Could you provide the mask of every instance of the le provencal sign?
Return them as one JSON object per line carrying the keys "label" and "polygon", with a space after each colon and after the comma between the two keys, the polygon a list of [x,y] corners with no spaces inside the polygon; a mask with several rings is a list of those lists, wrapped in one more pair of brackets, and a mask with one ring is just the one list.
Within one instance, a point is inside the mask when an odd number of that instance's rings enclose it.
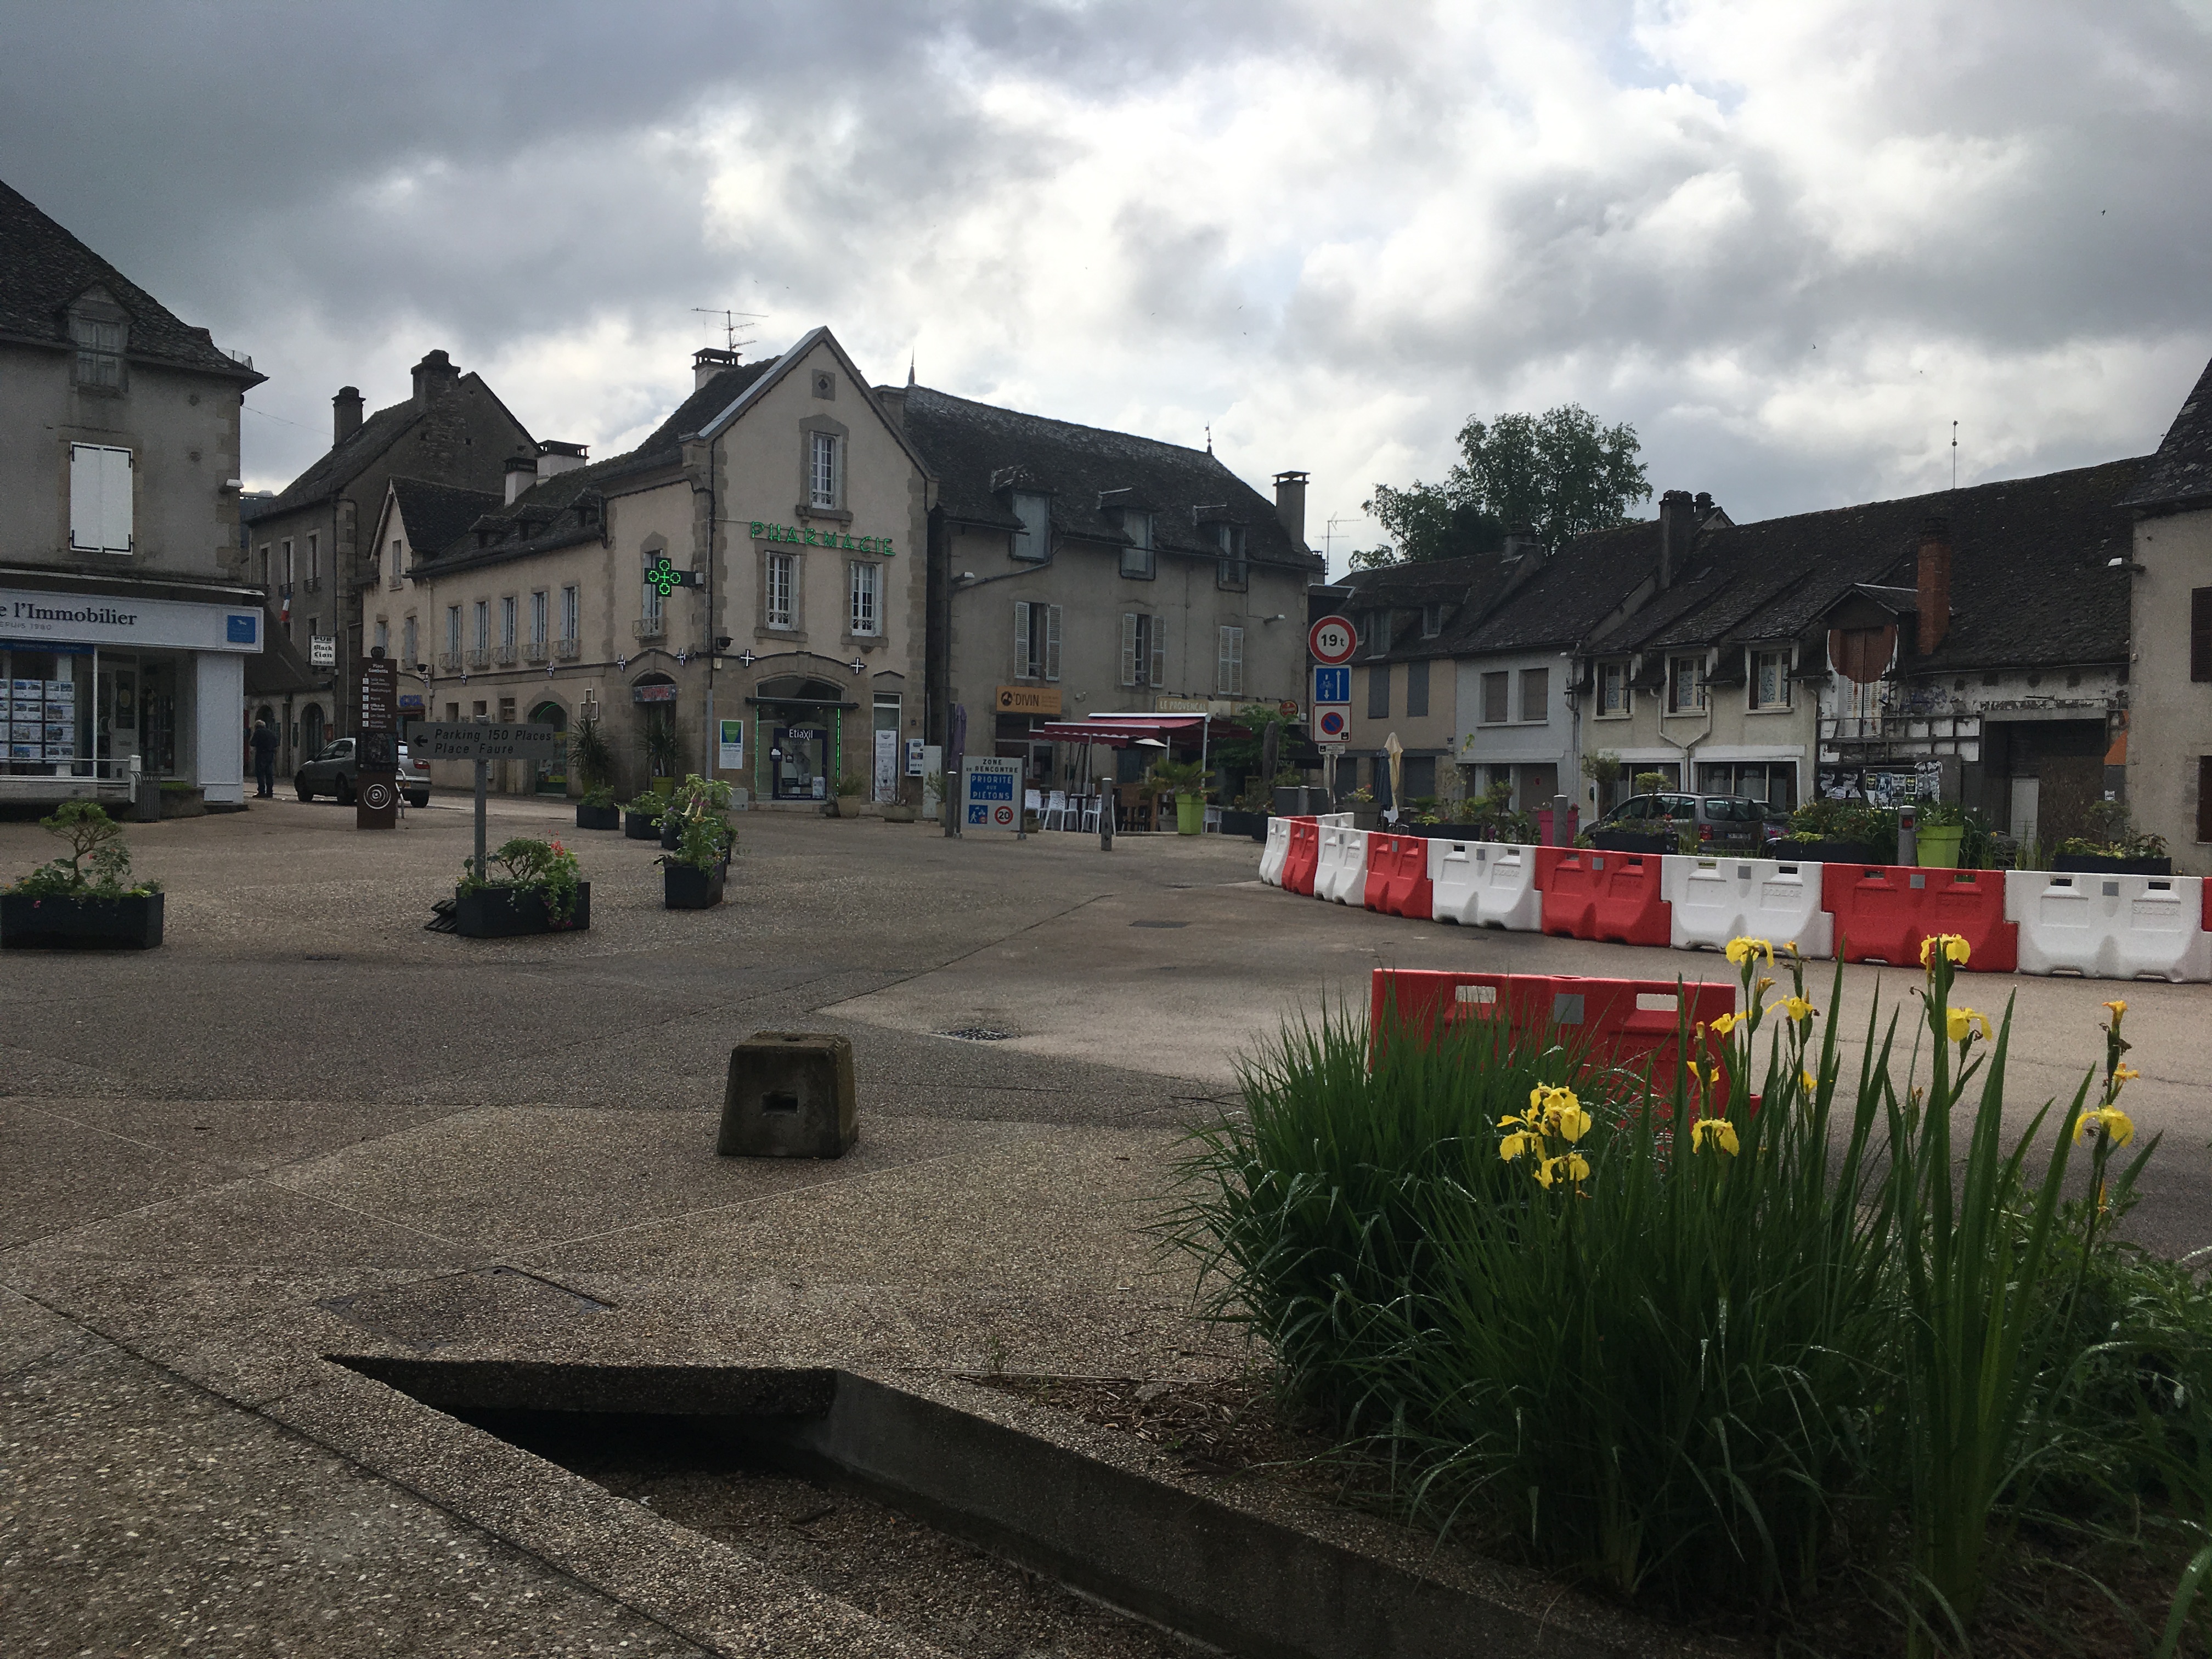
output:
{"label": "le provencal sign", "polygon": [[834,531],[817,531],[755,520],[750,522],[750,537],[755,540],[825,547],[894,557],[895,554],[893,537],[856,537]]}

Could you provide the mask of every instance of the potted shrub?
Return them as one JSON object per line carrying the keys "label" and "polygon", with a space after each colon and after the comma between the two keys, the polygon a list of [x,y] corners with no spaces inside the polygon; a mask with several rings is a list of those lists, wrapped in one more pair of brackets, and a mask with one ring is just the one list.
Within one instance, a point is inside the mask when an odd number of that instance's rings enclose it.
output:
{"label": "potted shrub", "polygon": [[467,938],[489,938],[588,929],[590,884],[580,879],[577,858],[558,842],[518,836],[489,854],[486,870],[477,871],[473,859],[465,860],[465,874],[455,896],[455,931]]}
{"label": "potted shrub", "polygon": [[693,818],[708,817],[726,824],[726,816],[734,795],[732,785],[692,773],[671,789],[659,822],[659,836],[664,852],[677,852],[682,842],[687,823]]}
{"label": "potted shrub", "polygon": [[838,781],[836,792],[836,809],[837,817],[855,819],[860,817],[868,793],[869,786],[866,779],[856,772],[848,772]]}
{"label": "potted shrub", "polygon": [[625,837],[630,839],[653,840],[659,838],[660,821],[668,806],[667,795],[649,789],[628,804],[623,810],[623,826]]}
{"label": "potted shrub", "polygon": [[577,828],[611,831],[621,828],[621,815],[611,784],[614,768],[613,756],[594,717],[580,720],[572,743],[572,764],[584,791],[577,808]]}
{"label": "potted shrub", "polygon": [[[735,834],[719,810],[703,807],[670,817],[669,822],[681,826],[677,845],[659,859],[664,869],[664,906],[671,909],[701,909],[719,905],[723,899],[728,865],[734,851]],[[729,786],[717,785],[726,795]]]}
{"label": "potted shrub", "polygon": [[1188,836],[1200,835],[1203,830],[1205,805],[1204,767],[1197,761],[1176,762],[1164,757],[1152,763],[1148,780],[1159,792],[1173,793],[1176,805],[1177,834]]}
{"label": "potted shrub", "polygon": [[2167,847],[2162,836],[2133,832],[2127,806],[2117,801],[2094,802],[2088,810],[2092,835],[2063,839],[2050,863],[2052,870],[2120,874],[2171,875],[2172,866]]}
{"label": "potted shrub", "polygon": [[1916,865],[1923,868],[1960,868],[1961,847],[1967,831],[1963,809],[1957,805],[1923,801],[1916,805]]}
{"label": "potted shrub", "polygon": [[188,781],[178,780],[164,780],[159,784],[160,817],[165,819],[203,817],[206,811],[203,787]]}
{"label": "potted shrub", "polygon": [[1863,801],[1814,800],[1800,807],[1792,814],[1790,832],[1774,846],[1777,857],[1821,863],[1894,865],[1897,854],[1898,813]]}
{"label": "potted shrub", "polygon": [[1269,817],[1266,791],[1257,788],[1256,785],[1222,810],[1221,829],[1224,835],[1243,835],[1264,844]]}
{"label": "potted shrub", "polygon": [[1339,807],[1352,812],[1355,828],[1364,830],[1375,830],[1380,825],[1380,811],[1371,789],[1363,787],[1352,790],[1340,796],[1338,800]]}
{"label": "potted shrub", "polygon": [[79,800],[64,803],[40,825],[69,844],[69,852],[0,890],[0,948],[153,948],[161,943],[165,902],[158,883],[132,880],[123,829],[97,803]]}
{"label": "potted shrub", "polygon": [[672,787],[683,760],[682,746],[672,720],[649,720],[645,733],[646,756],[653,789],[665,796]]}

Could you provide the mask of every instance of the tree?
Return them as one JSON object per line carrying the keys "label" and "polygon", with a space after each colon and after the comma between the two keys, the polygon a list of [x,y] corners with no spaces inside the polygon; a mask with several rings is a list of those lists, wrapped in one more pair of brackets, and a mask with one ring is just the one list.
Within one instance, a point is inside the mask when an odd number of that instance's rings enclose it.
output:
{"label": "tree", "polygon": [[1531,526],[1545,545],[1556,547],[1581,534],[1626,523],[1628,507],[1651,495],[1636,432],[1626,423],[1606,428],[1578,404],[1566,404],[1537,416],[1506,413],[1488,424],[1471,416],[1458,434],[1462,456],[1441,484],[1416,482],[1404,489],[1379,484],[1364,508],[1389,532],[1401,562],[1495,551],[1510,529]]}

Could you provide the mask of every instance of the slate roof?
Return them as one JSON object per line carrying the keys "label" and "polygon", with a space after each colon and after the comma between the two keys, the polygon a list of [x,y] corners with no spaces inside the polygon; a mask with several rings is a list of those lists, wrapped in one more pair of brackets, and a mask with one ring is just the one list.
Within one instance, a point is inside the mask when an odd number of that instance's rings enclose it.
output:
{"label": "slate roof", "polygon": [[1708,530],[1698,534],[1675,585],[1588,642],[1592,654],[1825,638],[1827,612],[1858,586],[1873,584],[1913,589],[1920,529],[1931,516],[1947,520],[1953,549],[1950,627],[1936,653],[1909,665],[1928,671],[2125,660],[2129,637],[2129,574],[2107,563],[2132,548],[2132,520],[2124,503],[2146,463],[2131,459],[2032,477]]}
{"label": "slate roof", "polygon": [[2172,511],[2212,502],[2212,362],[2208,364],[2124,504],[2151,512]]}
{"label": "slate roof", "polygon": [[1580,645],[1657,566],[1659,550],[1659,526],[1653,519],[1583,535],[1548,555],[1537,555],[1542,563],[1522,582],[1483,613],[1464,613],[1456,626],[1447,629],[1446,640],[1454,655],[1571,648]]}
{"label": "slate roof", "polygon": [[939,504],[948,517],[964,524],[1019,529],[1006,495],[1018,486],[1050,493],[1052,526],[1059,533],[1118,546],[1131,544],[1106,509],[1115,500],[1152,511],[1154,548],[1164,551],[1218,556],[1218,544],[1202,533],[1198,515],[1209,507],[1244,527],[1246,555],[1250,564],[1318,573],[1322,560],[1291,538],[1270,500],[1237,477],[1209,453],[1132,434],[1075,424],[964,399],[925,386],[875,388],[878,397],[903,408],[903,429],[939,481]]}
{"label": "slate roof", "polygon": [[216,347],[207,329],[191,327],[10,186],[0,182],[0,337],[62,348],[70,344],[65,314],[68,306],[89,288],[101,286],[130,316],[125,355],[127,361],[166,365],[228,376],[249,387],[266,379]]}
{"label": "slate roof", "polygon": [[[1468,619],[1486,614],[1508,586],[1516,573],[1497,554],[1486,554],[1436,560],[1411,561],[1351,572],[1334,588],[1345,594],[1338,607],[1352,617],[1361,634],[1358,662],[1382,657],[1401,659],[1455,655],[1452,641]],[[1431,604],[1446,607],[1439,635],[1425,638],[1420,634],[1422,610]],[[1375,612],[1388,610],[1391,623],[1387,638],[1376,635]]]}
{"label": "slate roof", "polygon": [[411,398],[375,411],[346,440],[333,446],[270,501],[258,503],[247,521],[255,522],[285,514],[334,496],[406,433],[472,384],[503,410],[504,406],[477,373],[471,371],[459,376],[447,398],[422,404]]}
{"label": "slate roof", "polygon": [[430,481],[396,477],[390,483],[406,529],[410,547],[421,550],[438,550],[451,544],[478,519],[501,507],[504,501],[499,493],[470,489]]}

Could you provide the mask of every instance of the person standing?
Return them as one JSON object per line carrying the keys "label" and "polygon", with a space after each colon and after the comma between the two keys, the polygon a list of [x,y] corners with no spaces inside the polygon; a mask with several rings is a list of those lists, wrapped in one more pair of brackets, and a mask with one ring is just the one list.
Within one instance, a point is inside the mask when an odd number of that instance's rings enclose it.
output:
{"label": "person standing", "polygon": [[258,718],[252,737],[252,744],[257,786],[257,798],[273,798],[275,760],[279,739],[276,730],[265,714]]}

